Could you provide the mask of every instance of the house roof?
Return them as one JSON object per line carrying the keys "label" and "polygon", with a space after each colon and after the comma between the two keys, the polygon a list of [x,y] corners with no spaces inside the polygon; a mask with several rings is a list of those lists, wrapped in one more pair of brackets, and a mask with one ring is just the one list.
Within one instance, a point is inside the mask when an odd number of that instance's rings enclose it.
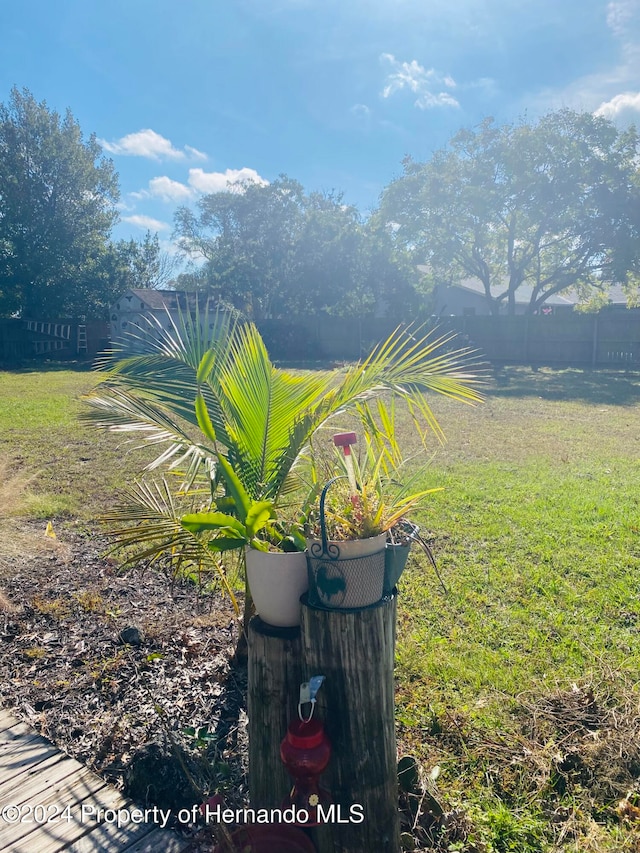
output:
{"label": "house roof", "polygon": [[[580,298],[575,292],[566,291],[561,294],[553,294],[545,299],[545,304],[552,306],[574,306],[580,303]],[[484,286],[480,280],[475,278],[470,278],[448,286],[459,288],[481,296],[485,295]],[[531,285],[524,283],[515,291],[515,304],[530,305],[533,289]],[[621,285],[613,285],[608,288],[609,301],[613,304],[626,305],[628,300]],[[505,291],[505,285],[498,284],[491,287],[491,293],[494,298],[498,296]]]}
{"label": "house roof", "polygon": [[131,300],[134,296],[138,299],[149,309],[154,310],[195,308],[197,302],[202,307],[207,300],[207,295],[189,291],[177,290],[164,290],[148,288],[131,288],[116,301],[121,304],[123,300]]}

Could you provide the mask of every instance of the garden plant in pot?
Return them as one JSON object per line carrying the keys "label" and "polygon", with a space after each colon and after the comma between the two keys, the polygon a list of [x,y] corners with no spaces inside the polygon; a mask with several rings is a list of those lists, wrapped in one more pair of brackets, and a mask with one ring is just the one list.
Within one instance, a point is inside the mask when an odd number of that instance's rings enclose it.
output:
{"label": "garden plant in pot", "polygon": [[275,506],[271,501],[255,501],[251,499],[233,469],[224,457],[218,457],[218,466],[226,486],[226,494],[217,500],[217,509],[183,515],[179,523],[188,531],[198,536],[210,534],[207,545],[211,552],[222,553],[242,549],[243,553],[247,580],[257,614],[268,624],[281,628],[296,627],[300,622],[300,597],[307,589],[308,583],[305,547],[302,524],[297,522],[284,522],[278,519]]}
{"label": "garden plant in pot", "polygon": [[[243,500],[235,500],[228,473],[232,471],[251,503],[268,502],[280,519],[287,518],[286,506],[305,484],[303,462],[313,435],[334,418],[351,412],[369,435],[379,431],[370,406],[384,394],[404,402],[412,415],[411,421],[442,435],[426,398],[433,392],[471,403],[480,401],[470,350],[451,350],[451,337],[414,328],[398,329],[365,359],[345,369],[297,372],[273,366],[256,325],[236,321],[227,314],[200,315],[197,309],[174,320],[168,315],[164,323],[153,319],[138,343],[139,352],[116,348],[99,363],[105,379],[86,398],[93,409],[86,416],[98,426],[143,440],[143,444],[161,449],[144,467],[143,477],[129,488],[122,504],[104,518],[120,543],[136,548],[130,561],[143,556],[153,564],[170,566],[175,574],[216,578],[234,601],[234,588],[227,574],[229,554],[245,554],[241,535],[227,553],[211,543],[222,536],[221,532],[182,525],[183,518],[196,512],[221,513],[254,526],[245,537],[254,548],[267,535],[272,516],[260,531]],[[253,611],[251,584],[245,583],[243,624],[245,628]],[[160,481],[151,478],[156,471],[163,472]]]}
{"label": "garden plant in pot", "polygon": [[351,445],[356,443],[356,433],[342,433],[334,436],[334,444],[345,451],[337,457],[344,472],[333,477],[324,486],[317,506],[311,515],[312,523],[308,525],[307,556],[309,575],[309,604],[333,609],[349,609],[370,606],[392,591],[404,567],[411,542],[417,534],[417,528],[408,521],[407,515],[427,496],[441,489],[433,488],[408,494],[392,474],[399,458],[379,439],[377,443],[380,449],[375,451],[369,438],[365,435],[365,449],[360,461],[351,452]]}

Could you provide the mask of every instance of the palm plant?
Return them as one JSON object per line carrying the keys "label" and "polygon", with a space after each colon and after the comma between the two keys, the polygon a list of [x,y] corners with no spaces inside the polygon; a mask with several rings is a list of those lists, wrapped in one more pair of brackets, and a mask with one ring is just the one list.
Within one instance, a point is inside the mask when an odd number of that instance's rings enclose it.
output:
{"label": "palm plant", "polygon": [[[166,330],[156,321],[151,332],[144,335],[146,351],[138,354],[115,348],[99,365],[106,378],[86,397],[92,408],[87,417],[99,427],[143,438],[144,445],[157,445],[160,451],[144,470],[164,468],[180,475],[180,486],[173,492],[201,500],[200,509],[228,512],[237,516],[238,500],[261,503],[272,515],[299,486],[301,463],[314,433],[338,414],[353,413],[373,440],[382,437],[393,446],[396,439],[385,430],[388,412],[381,398],[387,394],[405,405],[423,439],[430,429],[442,440],[443,435],[426,397],[433,392],[470,404],[481,400],[470,350],[449,350],[452,337],[399,328],[362,361],[346,369],[300,373],[278,368],[271,362],[259,332],[254,324],[237,322],[224,315],[196,316],[183,315]],[[194,538],[197,525],[185,528],[175,511],[165,513],[157,500],[150,500],[147,488],[130,491],[128,504],[106,519],[116,524],[115,533],[146,544],[147,553],[179,553],[185,547],[185,531]],[[137,526],[133,533],[123,524],[128,514]],[[250,606],[250,594],[246,589],[245,618]],[[211,546],[216,535],[210,529],[207,544]],[[378,400],[376,419],[371,403]]]}
{"label": "palm plant", "polygon": [[[346,458],[341,452],[333,453],[334,466],[323,493],[326,499],[311,506],[309,529],[313,536],[319,536],[321,532],[320,516],[323,515],[328,538],[333,541],[369,538],[390,530],[400,524],[410,512],[421,504],[424,498],[436,492],[441,491],[441,487],[412,491],[411,484],[423,474],[422,470],[415,471],[409,482],[403,483],[396,477],[405,462],[384,443],[381,448],[374,447],[370,436],[365,434],[361,453]],[[352,465],[353,483],[348,467]]]}

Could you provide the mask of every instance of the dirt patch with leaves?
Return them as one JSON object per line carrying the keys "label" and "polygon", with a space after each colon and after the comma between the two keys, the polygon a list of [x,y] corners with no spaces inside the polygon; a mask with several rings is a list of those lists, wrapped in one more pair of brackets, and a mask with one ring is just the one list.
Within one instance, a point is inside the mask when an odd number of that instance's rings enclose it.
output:
{"label": "dirt patch with leaves", "polygon": [[45,525],[20,524],[11,528],[20,549],[6,547],[0,555],[0,704],[138,802],[177,810],[202,802],[214,792],[221,792],[226,802],[238,807],[246,803],[246,668],[231,664],[239,628],[232,607],[219,595],[204,595],[189,583],[171,583],[153,571],[136,570],[122,575],[114,561],[104,556],[108,543],[99,536],[81,535],[63,527],[55,538],[45,536]]}
{"label": "dirt patch with leaves", "polygon": [[[104,556],[108,543],[102,537],[76,533],[72,524],[56,525],[57,539],[45,536],[46,524],[15,523],[3,529],[0,557],[0,704],[141,804],[156,805],[176,813],[220,792],[228,805],[239,808],[247,804],[246,669],[231,664],[239,632],[232,606],[220,595],[203,595],[191,584],[172,583],[154,571],[138,569],[122,575],[114,561]],[[524,802],[539,815],[541,823],[531,829],[527,849],[599,851],[599,827],[611,822],[633,827],[640,825],[640,697],[637,687],[616,673],[610,684],[578,685],[543,695],[528,693],[516,698],[513,729],[506,733],[480,731],[464,714],[448,714],[423,738],[430,757],[470,779],[478,771],[499,802],[516,814]],[[404,849],[486,853],[477,821],[504,820],[504,813],[474,815],[452,797],[446,776],[439,778],[437,765],[428,773],[406,757],[400,768],[400,804]],[[196,851],[211,851],[214,839],[199,827],[189,828]],[[504,849],[524,841],[524,827],[504,829]],[[637,852],[632,831],[623,850]]]}

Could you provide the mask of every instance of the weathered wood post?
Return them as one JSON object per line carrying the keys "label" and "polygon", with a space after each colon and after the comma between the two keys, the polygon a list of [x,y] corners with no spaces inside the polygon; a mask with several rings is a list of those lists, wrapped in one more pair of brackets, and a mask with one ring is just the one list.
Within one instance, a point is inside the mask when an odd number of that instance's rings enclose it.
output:
{"label": "weathered wood post", "polygon": [[305,680],[318,673],[327,677],[318,694],[316,712],[324,720],[326,732],[332,743],[332,756],[323,780],[331,794],[335,808],[330,822],[314,831],[314,840],[320,853],[397,853],[400,849],[394,698],[394,671],[396,596],[382,600],[378,605],[356,611],[318,609],[303,602],[301,636]]}
{"label": "weathered wood post", "polygon": [[251,806],[255,808],[278,808],[288,793],[291,785],[289,777],[280,759],[280,743],[286,732],[289,721],[297,711],[298,690],[302,679],[300,628],[279,628],[269,625],[256,616],[249,623],[248,679],[249,786]]}
{"label": "weathered wood post", "polygon": [[592,339],[592,349],[591,366],[596,367],[598,360],[598,314],[594,312],[593,316]]}

